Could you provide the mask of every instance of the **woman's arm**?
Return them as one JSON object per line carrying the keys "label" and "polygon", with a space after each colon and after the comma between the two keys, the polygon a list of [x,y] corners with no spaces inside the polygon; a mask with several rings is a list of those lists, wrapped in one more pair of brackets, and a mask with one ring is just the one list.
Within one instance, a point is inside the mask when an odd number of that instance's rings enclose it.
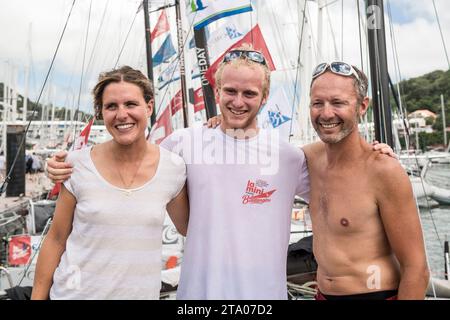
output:
{"label": "woman's arm", "polygon": [[46,236],[39,254],[36,269],[31,299],[33,300],[48,299],[51,286],[53,282],[53,275],[60,261],[60,259],[66,248],[66,241],[72,229],[73,216],[76,203],[75,197],[62,185],[61,191],[57,201],[53,220],[49,231]]}
{"label": "woman's arm", "polygon": [[167,204],[166,208],[170,217],[176,228],[178,232],[184,236],[186,236],[188,224],[189,216],[189,204],[187,192],[185,185],[178,195]]}

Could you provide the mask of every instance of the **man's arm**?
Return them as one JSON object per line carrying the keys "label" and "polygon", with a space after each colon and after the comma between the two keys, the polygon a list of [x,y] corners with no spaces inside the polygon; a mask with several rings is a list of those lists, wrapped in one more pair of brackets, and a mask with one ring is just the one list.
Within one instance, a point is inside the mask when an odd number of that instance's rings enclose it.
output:
{"label": "man's arm", "polygon": [[67,156],[67,151],[60,151],[51,158],[47,159],[47,176],[51,179],[53,183],[63,182],[69,178],[73,172],[73,168],[72,164],[64,162]]}
{"label": "man's arm", "polygon": [[189,216],[189,206],[186,184],[178,195],[167,204],[166,208],[171,219],[175,226],[177,230],[181,235],[186,236],[188,224]]}
{"label": "man's arm", "polygon": [[413,193],[411,184],[407,175],[397,160],[380,155],[375,159],[374,173],[374,181],[376,181],[376,194],[380,215],[391,247],[400,264],[400,282],[398,294],[398,299],[424,299],[429,277],[421,226]]}

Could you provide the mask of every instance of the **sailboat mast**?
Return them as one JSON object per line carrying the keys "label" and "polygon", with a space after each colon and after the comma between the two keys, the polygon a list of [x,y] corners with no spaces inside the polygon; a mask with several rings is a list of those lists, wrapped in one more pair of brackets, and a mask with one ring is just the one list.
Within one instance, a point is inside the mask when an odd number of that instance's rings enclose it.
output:
{"label": "sailboat mast", "polygon": [[447,143],[446,126],[445,109],[444,99],[444,95],[442,94],[440,95],[441,101],[441,107],[442,115],[443,127],[444,143],[444,147],[447,147]]}
{"label": "sailboat mast", "polygon": [[183,35],[181,15],[180,6],[180,0],[175,0],[176,19],[177,35],[178,43],[179,61],[181,86],[182,100],[183,122],[184,128],[188,127],[187,103],[188,99],[186,81],[185,63],[184,50],[184,39]]}
{"label": "sailboat mast", "polygon": [[386,143],[393,147],[392,122],[392,118],[389,100],[389,86],[386,47],[384,19],[384,13],[383,0],[367,0],[366,4],[368,37],[372,91],[373,111],[374,115],[375,137],[378,141]]}
{"label": "sailboat mast", "polygon": [[[144,21],[145,27],[146,50],[147,72],[148,77],[152,82],[153,85],[153,68],[152,59],[151,38],[151,34],[149,16],[149,11],[148,0],[143,0]],[[156,121],[156,115],[155,111],[154,111],[151,116],[150,121],[151,119],[151,125],[153,126]]]}

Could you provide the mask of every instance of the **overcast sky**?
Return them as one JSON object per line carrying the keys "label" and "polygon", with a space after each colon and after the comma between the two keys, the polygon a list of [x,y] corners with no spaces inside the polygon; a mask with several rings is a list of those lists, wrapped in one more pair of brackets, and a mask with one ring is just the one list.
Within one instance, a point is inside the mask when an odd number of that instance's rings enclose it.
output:
{"label": "overcast sky", "polygon": [[[143,19],[142,11],[136,15],[140,0],[77,0],[74,7],[52,71],[50,92],[46,91],[42,101],[50,95],[51,100],[56,100],[58,105],[77,106],[83,59],[85,68],[82,86],[80,104],[81,109],[89,111],[91,107],[89,90],[95,83],[98,72],[113,68],[129,29],[129,36],[118,65],[127,64],[145,71]],[[17,70],[17,80],[19,91],[23,90],[24,68],[30,64],[30,99],[36,100],[71,7],[73,0],[0,0],[0,82],[8,76],[8,70]],[[393,17],[393,27],[402,78],[410,78],[438,69],[447,70],[448,66],[431,0],[389,0]],[[298,47],[296,23],[298,16],[293,8],[297,8],[297,0],[257,0],[258,8],[267,14],[252,13],[249,24],[258,21],[271,51],[278,69],[286,68],[295,63],[295,54]],[[355,0],[344,0],[342,17],[342,1],[329,1],[328,11],[339,56],[343,48],[344,60],[360,65],[360,54]],[[450,1],[442,0],[435,0],[446,45],[450,47]],[[399,79],[392,66],[393,56],[390,37],[388,33],[388,56],[394,81]],[[88,27],[89,7],[92,2],[87,46],[85,51],[86,32]],[[283,39],[275,39],[274,24],[277,24]],[[328,48],[333,48],[331,32],[327,31]],[[155,8],[167,1],[151,1],[151,6]],[[280,51],[284,50],[292,55],[286,59]],[[153,24],[157,16],[151,15]],[[387,24],[387,33],[391,32]],[[342,45],[342,27],[344,36]]]}

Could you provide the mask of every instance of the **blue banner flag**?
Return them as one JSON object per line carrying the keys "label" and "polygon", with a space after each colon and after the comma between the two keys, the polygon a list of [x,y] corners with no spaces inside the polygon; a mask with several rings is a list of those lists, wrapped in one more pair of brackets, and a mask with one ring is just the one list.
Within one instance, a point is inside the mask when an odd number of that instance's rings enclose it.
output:
{"label": "blue banner flag", "polygon": [[168,34],[168,35],[159,49],[156,53],[153,58],[153,67],[155,67],[162,63],[167,62],[170,58],[176,54],[176,51],[172,42],[171,35],[172,34]]}

